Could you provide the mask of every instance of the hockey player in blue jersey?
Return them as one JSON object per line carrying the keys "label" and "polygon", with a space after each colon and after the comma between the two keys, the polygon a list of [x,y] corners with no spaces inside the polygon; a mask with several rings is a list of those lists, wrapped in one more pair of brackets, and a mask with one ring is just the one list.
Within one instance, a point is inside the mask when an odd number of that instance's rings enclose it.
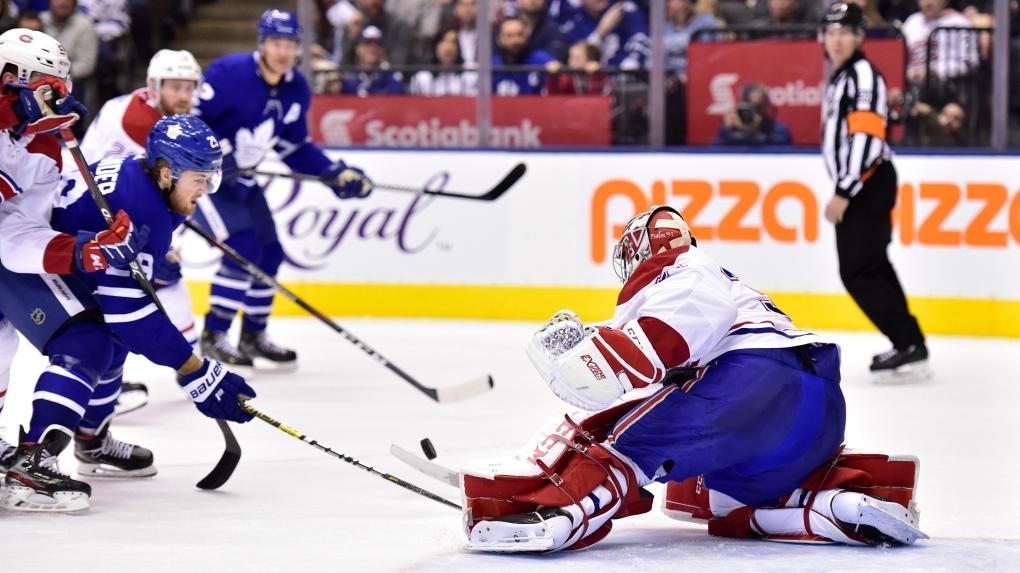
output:
{"label": "hockey player in blue jersey", "polygon": [[[364,197],[372,190],[372,183],[359,168],[349,167],[342,161],[332,162],[310,141],[306,116],[311,98],[306,79],[294,68],[300,53],[300,28],[294,13],[273,9],[264,13],[258,25],[258,51],[227,55],[209,64],[195,111],[219,137],[224,151],[224,181],[221,191],[200,203],[199,222],[247,259],[274,277],[285,256],[263,191],[251,173],[272,148],[294,172],[322,176],[339,198]],[[294,366],[297,353],[272,343],[265,333],[275,291],[270,285],[256,281],[231,259],[225,257],[213,281],[201,344],[203,354],[231,365],[252,366],[255,358],[266,359],[271,366]],[[244,313],[239,346],[233,347],[226,334],[238,310]]]}
{"label": "hockey player in blue jersey", "polygon": [[[142,477],[156,474],[151,450],[115,439],[109,430],[125,358],[129,350],[177,371],[179,383],[201,412],[210,417],[238,422],[248,422],[252,417],[240,408],[238,399],[256,395],[241,377],[226,370],[220,362],[194,356],[191,345],[145,294],[128,271],[112,268],[100,273],[78,273],[56,283],[51,275],[16,274],[0,268],[0,293],[6,313],[15,327],[51,360],[35,387],[32,418],[5,479],[6,489],[0,505],[14,511],[77,511],[88,507],[92,487],[59,472],[57,457],[73,438],[80,474],[108,477]],[[151,280],[153,262],[167,255],[173,230],[195,210],[199,198],[218,189],[222,155],[217,138],[201,120],[191,116],[174,115],[158,120],[147,139],[145,157],[110,157],[92,166],[96,181],[113,210],[125,210],[139,229],[146,229],[137,259]],[[72,235],[94,233],[108,227],[80,176],[66,181],[56,199],[51,220],[54,230]]]}
{"label": "hockey player in blue jersey", "polygon": [[603,64],[629,69],[637,69],[647,67],[651,52],[651,46],[648,16],[638,3],[627,0],[581,0],[581,6],[572,10],[561,25],[560,30],[568,47],[579,41],[586,41],[602,48]]}

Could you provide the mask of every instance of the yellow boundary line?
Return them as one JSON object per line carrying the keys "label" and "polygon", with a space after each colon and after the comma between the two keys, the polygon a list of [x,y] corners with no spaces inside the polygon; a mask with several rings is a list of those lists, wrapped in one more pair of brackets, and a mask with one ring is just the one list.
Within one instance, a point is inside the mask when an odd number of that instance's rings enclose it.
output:
{"label": "yellow boundary line", "polygon": [[[335,316],[356,316],[543,321],[558,309],[571,308],[587,321],[604,320],[610,316],[618,290],[607,288],[513,286],[481,286],[320,283],[289,283],[288,287],[325,314]],[[981,299],[926,297],[910,297],[910,306],[927,334],[992,336],[1020,338],[1020,301]],[[875,330],[846,294],[792,293],[769,293],[777,305],[793,317],[799,327],[808,329]],[[207,312],[209,282],[188,282],[196,315]],[[296,305],[278,295],[273,312],[274,316],[299,316],[307,314]]]}

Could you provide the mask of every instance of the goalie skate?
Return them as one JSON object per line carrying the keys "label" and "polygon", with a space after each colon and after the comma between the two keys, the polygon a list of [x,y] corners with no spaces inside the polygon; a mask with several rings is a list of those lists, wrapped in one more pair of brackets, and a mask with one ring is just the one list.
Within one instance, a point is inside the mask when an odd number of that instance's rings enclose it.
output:
{"label": "goalie skate", "polygon": [[473,551],[505,553],[530,552],[545,552],[561,546],[572,531],[572,520],[567,512],[559,508],[546,508],[535,512],[506,516],[495,519],[479,521],[471,530],[465,549]]}
{"label": "goalie skate", "polygon": [[834,497],[832,504],[832,514],[841,528],[853,537],[861,537],[870,545],[910,545],[920,539],[929,539],[927,535],[918,529],[918,514],[894,502],[883,501],[866,495],[849,492],[844,492]]}

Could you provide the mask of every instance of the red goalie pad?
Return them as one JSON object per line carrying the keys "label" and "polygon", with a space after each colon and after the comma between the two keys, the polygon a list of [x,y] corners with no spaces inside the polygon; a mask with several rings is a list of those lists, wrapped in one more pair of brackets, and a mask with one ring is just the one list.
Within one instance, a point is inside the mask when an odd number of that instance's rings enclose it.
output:
{"label": "red goalie pad", "polygon": [[[912,509],[920,462],[913,456],[892,456],[885,454],[848,452],[844,451],[832,463],[821,467],[804,482],[800,487],[814,491],[838,488],[864,494],[881,499],[898,503],[908,509]],[[709,492],[701,476],[695,476],[681,482],[669,482],[666,488],[665,499],[662,509],[665,514],[674,519],[706,523],[714,520],[709,504]],[[710,528],[710,533],[723,531],[727,528]]]}
{"label": "red goalie pad", "polygon": [[[643,496],[628,465],[600,445],[619,419],[635,405],[632,401],[592,415],[576,423],[568,417],[544,439],[538,441],[529,454],[506,460],[483,462],[462,472],[462,484],[465,507],[464,524],[468,531],[479,521],[509,515],[531,512],[542,506],[567,506],[577,503],[599,486],[604,486],[611,491],[626,491],[621,508],[614,514],[613,519],[650,511],[652,504],[650,497]],[[615,483],[615,478],[610,475],[610,468],[614,468],[625,474],[627,483]]]}

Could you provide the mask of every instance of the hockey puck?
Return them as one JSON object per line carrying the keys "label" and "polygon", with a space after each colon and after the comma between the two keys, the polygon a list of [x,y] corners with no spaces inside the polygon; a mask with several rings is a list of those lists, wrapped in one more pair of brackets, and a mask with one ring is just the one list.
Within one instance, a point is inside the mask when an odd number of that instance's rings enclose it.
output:
{"label": "hockey puck", "polygon": [[428,460],[434,460],[437,456],[436,451],[430,439],[428,438],[423,438],[420,442],[421,448],[424,454]]}

